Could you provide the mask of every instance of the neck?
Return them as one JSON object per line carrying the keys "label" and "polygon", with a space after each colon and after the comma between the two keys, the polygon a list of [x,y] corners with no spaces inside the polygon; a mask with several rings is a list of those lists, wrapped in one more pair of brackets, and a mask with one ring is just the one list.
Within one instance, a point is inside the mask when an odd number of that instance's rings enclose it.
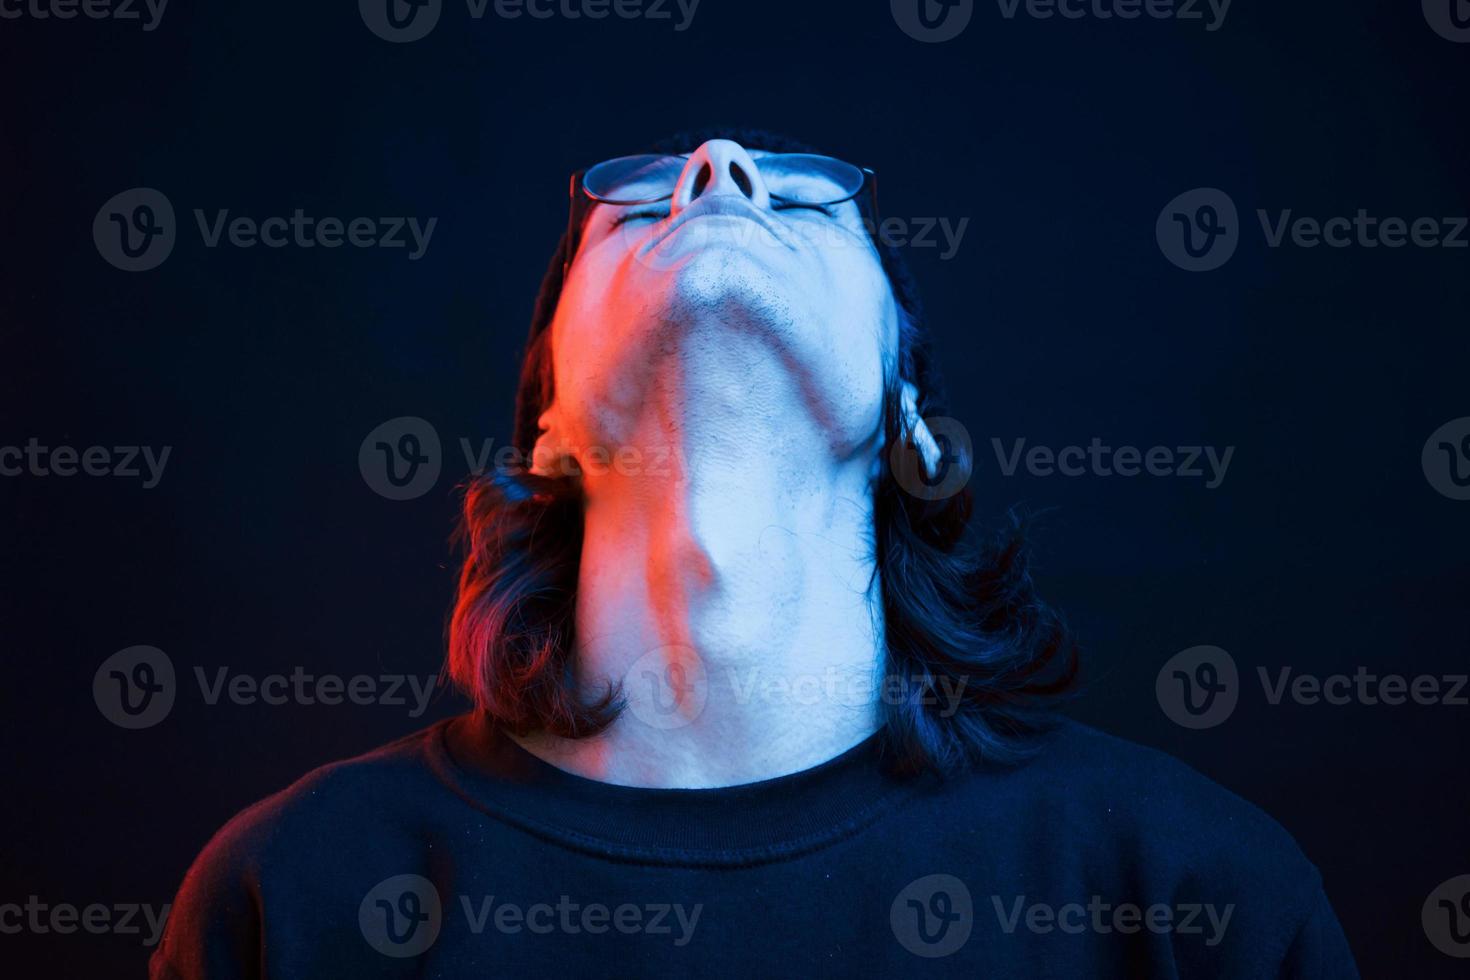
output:
{"label": "neck", "polygon": [[[559,767],[600,781],[650,787],[710,787],[752,782],[806,769],[838,755],[877,730],[878,681],[885,653],[881,597],[874,556],[869,445],[845,454],[834,451],[831,433],[812,420],[797,424],[779,397],[752,414],[748,394],[781,381],[763,377],[746,360],[740,389],[722,384],[718,372],[685,372],[689,376],[710,378],[720,395],[692,389],[687,377],[657,386],[644,411],[618,434],[620,443],[640,447],[639,466],[614,466],[583,478],[587,501],[576,616],[579,680],[587,692],[599,692],[608,681],[621,686],[627,707],[608,731],[595,739],[526,738],[521,744]],[[742,391],[746,404],[709,404],[709,397],[731,402],[730,391]]]}

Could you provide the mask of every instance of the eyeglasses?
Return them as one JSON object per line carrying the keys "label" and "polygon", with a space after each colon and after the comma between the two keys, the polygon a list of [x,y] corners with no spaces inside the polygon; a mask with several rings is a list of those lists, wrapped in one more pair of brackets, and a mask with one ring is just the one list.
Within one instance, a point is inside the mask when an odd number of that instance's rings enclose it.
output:
{"label": "eyeglasses", "polygon": [[[758,157],[754,162],[772,199],[814,206],[833,206],[857,197],[874,173],[832,157],[800,153],[779,153]],[[618,205],[638,205],[658,202],[671,198],[689,159],[687,155],[639,155],[612,159],[598,164],[582,173],[581,185],[586,196],[599,203]]]}
{"label": "eyeglasses", "polygon": [[[569,218],[564,273],[576,251],[577,234],[589,202],[617,206],[645,205],[671,199],[690,156],[646,154],[614,158],[573,174],[570,183]],[[855,199],[867,188],[870,194],[868,218],[877,220],[876,172],[832,157],[802,153],[773,153],[754,158],[754,162],[775,206],[831,207]],[[744,180],[744,175],[736,173],[737,182]]]}

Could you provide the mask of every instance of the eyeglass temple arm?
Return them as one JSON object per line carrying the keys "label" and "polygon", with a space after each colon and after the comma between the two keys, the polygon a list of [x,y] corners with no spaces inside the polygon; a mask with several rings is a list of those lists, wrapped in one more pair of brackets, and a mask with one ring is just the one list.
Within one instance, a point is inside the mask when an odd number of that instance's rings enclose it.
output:
{"label": "eyeglass temple arm", "polygon": [[585,171],[578,170],[571,175],[569,182],[567,214],[567,226],[563,242],[563,282],[565,280],[572,258],[574,250],[573,240],[580,186]]}

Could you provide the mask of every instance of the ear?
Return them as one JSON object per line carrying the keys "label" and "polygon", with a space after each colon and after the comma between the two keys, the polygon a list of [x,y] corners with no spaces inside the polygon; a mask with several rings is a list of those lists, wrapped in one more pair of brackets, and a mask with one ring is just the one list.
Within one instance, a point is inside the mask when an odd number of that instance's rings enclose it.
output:
{"label": "ear", "polygon": [[539,434],[532,450],[530,472],[535,475],[549,477],[567,476],[578,472],[575,460],[567,448],[561,433],[560,411],[554,398],[552,404],[542,412],[537,421]]}
{"label": "ear", "polygon": [[927,476],[932,478],[938,475],[943,454],[941,449],[924,419],[920,416],[918,408],[918,390],[912,382],[904,381],[902,387],[901,401],[902,413],[902,426],[904,433],[917,449],[923,461]]}

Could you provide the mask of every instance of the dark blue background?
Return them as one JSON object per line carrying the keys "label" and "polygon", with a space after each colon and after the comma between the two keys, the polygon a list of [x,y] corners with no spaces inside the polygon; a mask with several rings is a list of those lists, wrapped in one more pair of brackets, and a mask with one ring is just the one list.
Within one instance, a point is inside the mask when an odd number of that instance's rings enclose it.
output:
{"label": "dark blue background", "polygon": [[[506,441],[520,345],[539,277],[563,223],[568,172],[685,126],[730,120],[785,131],[879,170],[885,214],[972,219],[957,257],[911,247],[959,417],[978,442],[977,501],[990,518],[1017,502],[1038,511],[1041,586],[1068,614],[1086,646],[1088,686],[1075,714],[1115,733],[1171,752],[1277,817],[1320,868],[1366,977],[1463,975],[1463,964],[1433,951],[1420,928],[1420,904],[1440,881],[1469,871],[1466,707],[1266,706],[1254,671],[1466,673],[1469,505],[1436,494],[1420,469],[1420,447],[1441,423],[1468,414],[1466,307],[1470,250],[1267,248],[1254,209],[1312,215],[1449,216],[1470,214],[1469,48],[1434,35],[1416,3],[1290,4],[1237,0],[1217,33],[1196,22],[1005,19],[987,2],[958,40],[925,46],[902,34],[885,3],[704,0],[688,32],[648,21],[471,20],[454,0],[428,39],[393,46],[368,33],[352,3],[196,5],[174,0],[154,33],[116,22],[2,20],[0,332],[5,376],[0,443],[173,446],[160,487],[113,479],[3,478],[5,782],[0,901],[166,903],[201,844],[234,812],[321,763],[364,750],[460,708],[447,694],[421,719],[390,707],[208,707],[191,691],[193,666],[265,673],[434,673],[453,584],[453,484],[466,473],[457,439]],[[410,263],[402,250],[205,249],[191,218],[194,207],[247,215],[438,216],[427,256]],[[1112,444],[1237,446],[1224,486],[1207,491],[1198,480],[1002,476],[988,440],[1084,446],[1095,435]],[[114,728],[92,704],[92,672],[112,652],[139,643],[165,649],[188,681],[170,717],[144,732]],[[1168,722],[1153,696],[1164,660],[1198,643],[1229,649],[1248,680],[1241,708],[1221,728],[1191,733]],[[1218,272],[1186,274],[1163,259],[1153,228],[1165,201],[1200,185],[1227,190],[1246,225],[1238,254]],[[429,419],[445,442],[445,473],[429,495],[396,503],[372,493],[357,470],[358,445],[373,426],[402,414]],[[89,228],[104,200],[135,185],[161,189],[180,214],[180,241],[161,268],[128,275],[100,259]],[[57,976],[137,973],[147,953],[129,938],[0,936],[0,957]]]}

